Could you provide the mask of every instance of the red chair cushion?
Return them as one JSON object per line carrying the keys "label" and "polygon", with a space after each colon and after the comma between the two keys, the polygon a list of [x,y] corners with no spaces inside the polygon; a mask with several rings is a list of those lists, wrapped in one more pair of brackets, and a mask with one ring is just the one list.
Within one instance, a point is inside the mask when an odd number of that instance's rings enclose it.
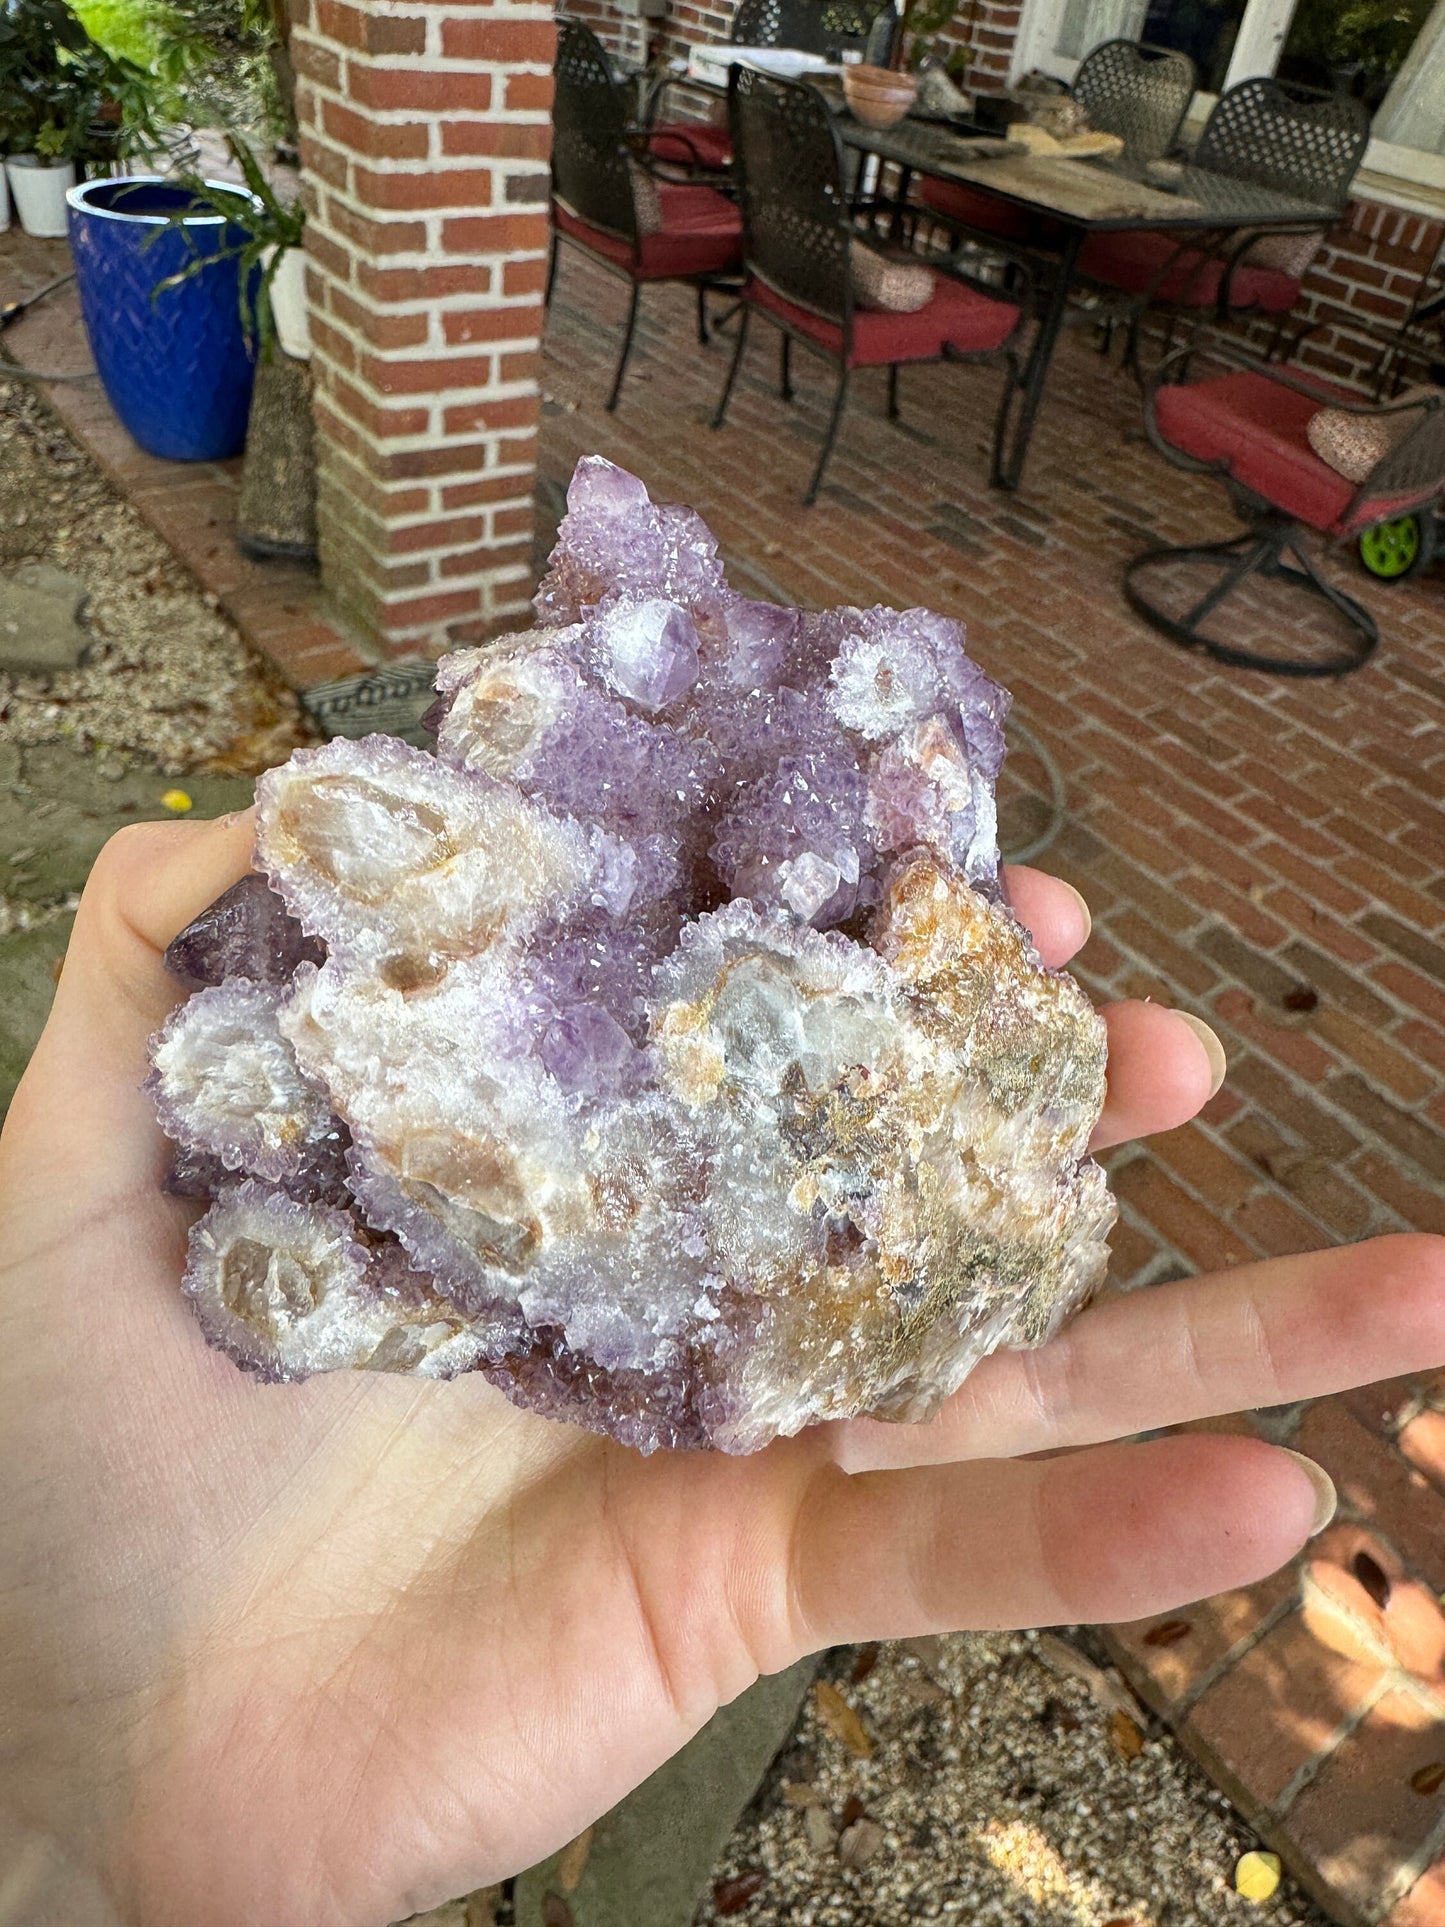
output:
{"label": "red chair cushion", "polygon": [[658,230],[641,238],[636,262],[629,243],[584,221],[559,202],[554,202],[554,218],[559,229],[640,280],[679,278],[722,273],[741,265],[741,220],[737,205],[710,187],[658,182],[657,191],[663,226]]}
{"label": "red chair cushion", "polygon": [[731,142],[727,128],[703,122],[658,123],[649,132],[649,151],[655,159],[679,166],[702,167],[723,171],[730,169],[732,162]]}
{"label": "red chair cushion", "polygon": [[1046,237],[1042,230],[1054,230],[1055,225],[1044,216],[1034,216],[1028,210],[963,184],[925,176],[919,182],[918,193],[921,203],[941,218],[967,228],[1018,241],[1042,240]]}
{"label": "red chair cushion", "polygon": [[[1127,231],[1092,235],[1085,242],[1079,257],[1079,272],[1091,279],[1133,293],[1152,293],[1155,298],[1187,307],[1214,307],[1218,298],[1226,264],[1181,244],[1179,236],[1155,232]],[[1271,314],[1288,313],[1299,296],[1301,281],[1274,268],[1240,265],[1230,282],[1230,307],[1254,307]]]}
{"label": "red chair cushion", "polygon": [[1180,451],[1206,461],[1225,460],[1237,482],[1294,518],[1320,530],[1333,530],[1340,524],[1356,489],[1315,454],[1306,436],[1307,423],[1323,404],[1317,399],[1251,371],[1240,371],[1198,382],[1161,386],[1155,393],[1155,418],[1162,438]]}
{"label": "red chair cushion", "polygon": [[[1006,341],[1019,320],[1018,306],[990,297],[947,277],[934,275],[934,294],[923,309],[907,314],[854,310],[850,368],[940,359],[946,346],[966,355],[996,349]],[[842,357],[843,335],[839,326],[791,302],[755,279],[747,288],[747,298],[815,342],[834,358]]]}

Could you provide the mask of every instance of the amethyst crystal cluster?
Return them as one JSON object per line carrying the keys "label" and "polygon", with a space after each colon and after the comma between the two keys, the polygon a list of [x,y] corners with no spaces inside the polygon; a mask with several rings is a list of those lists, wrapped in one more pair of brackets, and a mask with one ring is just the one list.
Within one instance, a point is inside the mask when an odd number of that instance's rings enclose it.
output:
{"label": "amethyst crystal cluster", "polygon": [[518,1403],[607,1432],[638,1448],[703,1444],[745,1452],[815,1421],[858,1413],[923,1418],[996,1346],[1040,1341],[1101,1279],[1113,1206],[1086,1148],[1104,1095],[1104,1031],[1072,979],[1045,969],[1000,896],[993,798],[1007,697],[966,657],[958,624],[920,610],[800,612],[748,600],[728,588],[709,532],[689,510],[654,506],[638,480],[595,457],[579,464],[534,630],[441,663],[434,755],[381,736],[300,752],[258,784],[258,868],[175,941],[169,961],[194,990],[154,1040],[151,1089],[175,1151],[171,1187],[214,1202],[193,1230],[185,1289],[210,1339],[266,1379],[353,1366],[443,1376],[477,1368]]}

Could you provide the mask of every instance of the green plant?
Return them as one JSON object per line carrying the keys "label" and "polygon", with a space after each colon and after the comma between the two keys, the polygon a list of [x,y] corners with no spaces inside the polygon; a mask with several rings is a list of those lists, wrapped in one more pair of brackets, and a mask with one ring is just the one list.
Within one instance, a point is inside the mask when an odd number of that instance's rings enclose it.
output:
{"label": "green plant", "polygon": [[276,192],[249,145],[233,133],[227,143],[245,181],[245,191],[211,184],[193,172],[182,172],[175,181],[191,195],[193,213],[198,208],[226,218],[219,249],[201,254],[194,234],[179,215],[168,225],[179,228],[194,253],[186,267],[159,282],[151,298],[189,279],[217,260],[237,261],[242,325],[260,360],[270,362],[277,344],[270,292],[284,251],[302,244],[305,215],[299,203],[284,201]]}
{"label": "green plant", "polygon": [[63,0],[0,0],[0,147],[13,152],[32,151],[49,160],[84,159],[89,151],[91,127],[104,101],[108,62],[89,40]]}
{"label": "green plant", "polygon": [[896,64],[916,68],[924,57],[933,52],[943,59],[951,77],[959,78],[959,59],[961,55],[961,71],[967,71],[967,53],[961,48],[942,48],[934,44],[954,22],[959,10],[960,0],[906,0],[898,34]]}
{"label": "green plant", "polygon": [[214,127],[236,132],[242,141],[266,143],[294,132],[290,74],[282,36],[285,23],[279,0],[188,0],[183,8],[163,0],[70,0],[70,7],[88,39],[107,61],[122,122],[122,146],[125,151],[176,147],[177,128]]}

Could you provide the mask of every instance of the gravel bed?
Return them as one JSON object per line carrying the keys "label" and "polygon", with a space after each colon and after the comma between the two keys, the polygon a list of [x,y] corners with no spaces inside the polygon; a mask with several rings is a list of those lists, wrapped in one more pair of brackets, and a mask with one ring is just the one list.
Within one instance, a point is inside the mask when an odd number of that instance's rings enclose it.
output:
{"label": "gravel bed", "polygon": [[[1328,1927],[1327,1918],[1286,1879],[1267,1903],[1248,1902],[1233,1890],[1239,1857],[1261,1844],[1168,1733],[1148,1718],[1111,1671],[1080,1678],[1069,1669],[1069,1646],[1051,1634],[955,1635],[834,1655],[821,1676],[833,1717],[821,1718],[817,1695],[733,1837],[696,1927],[890,1927],[932,1921],[996,1927]],[[851,1732],[847,1709],[862,1722]]]}
{"label": "gravel bed", "polygon": [[295,697],[248,646],[163,542],[127,504],[27,384],[6,378],[0,361],[0,571],[30,560],[45,561],[85,581],[90,595],[85,619],[96,640],[85,665],[43,681],[0,672],[0,742],[23,747],[64,741],[122,766],[133,757],[152,758],[166,774],[258,772],[309,738]]}

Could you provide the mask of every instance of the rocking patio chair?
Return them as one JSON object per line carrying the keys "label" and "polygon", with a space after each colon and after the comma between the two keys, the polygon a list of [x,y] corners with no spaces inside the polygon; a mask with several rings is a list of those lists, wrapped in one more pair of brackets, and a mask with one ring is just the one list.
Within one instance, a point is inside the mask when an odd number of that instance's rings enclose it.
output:
{"label": "rocking patio chair", "polygon": [[[1202,346],[1196,339],[1165,359],[1150,381],[1145,400],[1147,433],[1156,450],[1177,467],[1220,475],[1246,531],[1221,543],[1156,547],[1134,558],[1125,570],[1125,594],[1132,608],[1160,633],[1181,646],[1203,650],[1220,662],[1295,677],[1340,675],[1359,668],[1378,646],[1378,626],[1364,606],[1326,579],[1303,545],[1306,528],[1337,541],[1352,540],[1369,527],[1407,515],[1445,495],[1445,390],[1381,405],[1277,363],[1257,361],[1228,339]],[[1324,657],[1263,653],[1205,635],[1202,624],[1255,574],[1282,580],[1329,605],[1345,623],[1345,643]],[[1317,453],[1309,433],[1312,420],[1326,409],[1355,431],[1367,426],[1372,446],[1363,480],[1354,483]],[[1142,581],[1150,571],[1196,564],[1214,577],[1211,587],[1181,614],[1172,612]],[[1191,357],[1216,363],[1217,371],[1183,382],[1171,379]]]}

